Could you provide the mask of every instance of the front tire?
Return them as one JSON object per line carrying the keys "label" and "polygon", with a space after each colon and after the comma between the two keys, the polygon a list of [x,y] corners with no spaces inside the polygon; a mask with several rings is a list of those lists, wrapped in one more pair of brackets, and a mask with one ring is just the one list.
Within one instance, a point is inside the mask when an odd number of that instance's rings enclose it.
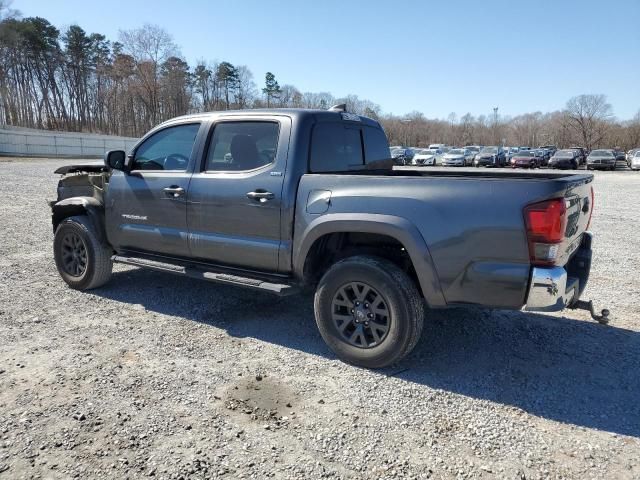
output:
{"label": "front tire", "polygon": [[353,256],[337,262],[324,275],[318,285],[314,300],[316,322],[321,335],[331,350],[343,361],[366,368],[381,368],[399,361],[415,347],[421,335],[424,319],[424,302],[411,278],[395,264],[385,259],[371,256]]}
{"label": "front tire", "polygon": [[58,271],[63,280],[72,288],[79,290],[87,290],[99,287],[108,282],[111,276],[113,264],[111,260],[112,250],[101,243],[92,223],[87,216],[73,216],[63,220],[57,227],[54,238],[54,257]]}

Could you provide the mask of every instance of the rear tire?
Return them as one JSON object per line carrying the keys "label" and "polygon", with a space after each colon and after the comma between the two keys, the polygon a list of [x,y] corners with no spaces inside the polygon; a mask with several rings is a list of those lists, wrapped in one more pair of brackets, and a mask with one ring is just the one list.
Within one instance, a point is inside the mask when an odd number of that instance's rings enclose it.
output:
{"label": "rear tire", "polygon": [[111,260],[112,250],[101,243],[93,225],[90,219],[86,216],[73,216],[63,220],[57,227],[54,238],[54,257],[58,271],[63,280],[72,288],[79,290],[87,290],[99,287],[108,282],[111,276],[113,264]]}
{"label": "rear tire", "polygon": [[385,259],[371,256],[353,256],[337,262],[324,275],[318,285],[314,298],[315,318],[321,335],[331,350],[343,361],[366,368],[381,368],[397,362],[407,355],[416,345],[421,335],[424,319],[424,302],[411,278],[395,264]]}

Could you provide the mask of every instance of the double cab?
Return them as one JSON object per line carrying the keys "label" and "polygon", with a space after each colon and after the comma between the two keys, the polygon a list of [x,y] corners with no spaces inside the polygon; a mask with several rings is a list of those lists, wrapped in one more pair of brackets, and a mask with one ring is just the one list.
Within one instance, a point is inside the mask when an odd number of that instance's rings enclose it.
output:
{"label": "double cab", "polygon": [[[314,291],[315,318],[322,337],[337,356],[354,364],[377,369],[398,361],[411,351],[420,338],[424,320],[432,309],[469,305],[511,310],[556,311],[579,304],[590,271],[592,235],[587,231],[593,210],[592,174],[464,169],[424,170],[393,166],[385,133],[377,121],[347,112],[340,105],[329,110],[284,109],[229,111],[182,116],[163,123],[146,134],[130,152],[109,151],[103,164],[61,167],[57,199],[51,202],[55,261],[60,275],[70,287],[85,291],[108,283],[114,262],[240,287],[291,296],[305,289]],[[489,156],[503,158],[502,150],[494,146]]]}

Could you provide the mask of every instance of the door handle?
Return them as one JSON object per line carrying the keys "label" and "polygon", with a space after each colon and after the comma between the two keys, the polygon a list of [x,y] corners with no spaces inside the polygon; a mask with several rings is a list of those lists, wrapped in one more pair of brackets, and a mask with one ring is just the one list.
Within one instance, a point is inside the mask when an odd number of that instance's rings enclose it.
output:
{"label": "door handle", "polygon": [[257,200],[261,203],[264,203],[276,197],[275,196],[272,192],[265,191],[260,189],[260,190],[249,192],[246,195],[248,198],[253,200]]}
{"label": "door handle", "polygon": [[173,198],[177,198],[183,196],[185,192],[185,189],[181,187],[177,186],[171,186],[163,189],[166,195]]}

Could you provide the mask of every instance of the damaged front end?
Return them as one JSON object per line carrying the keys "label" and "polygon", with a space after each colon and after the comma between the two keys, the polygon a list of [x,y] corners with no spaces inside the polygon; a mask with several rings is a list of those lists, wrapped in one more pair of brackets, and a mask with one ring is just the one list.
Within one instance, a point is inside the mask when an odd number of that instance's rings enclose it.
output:
{"label": "damaged front end", "polygon": [[52,225],[54,233],[60,223],[66,218],[77,215],[85,215],[89,217],[95,226],[101,241],[106,242],[106,237],[104,233],[104,195],[107,189],[111,172],[104,164],[88,164],[86,165],[71,165],[58,168],[54,173],[62,175],[57,185],[57,199],[49,202],[52,213]]}
{"label": "damaged front end", "polygon": [[89,164],[85,165],[72,165],[61,167],[55,170],[54,174],[61,174],[62,176],[58,183],[57,192],[57,200],[49,203],[53,206],[56,203],[68,198],[75,197],[91,197],[96,199],[99,203],[103,203],[103,196],[108,184],[110,173],[109,168],[102,164]]}

